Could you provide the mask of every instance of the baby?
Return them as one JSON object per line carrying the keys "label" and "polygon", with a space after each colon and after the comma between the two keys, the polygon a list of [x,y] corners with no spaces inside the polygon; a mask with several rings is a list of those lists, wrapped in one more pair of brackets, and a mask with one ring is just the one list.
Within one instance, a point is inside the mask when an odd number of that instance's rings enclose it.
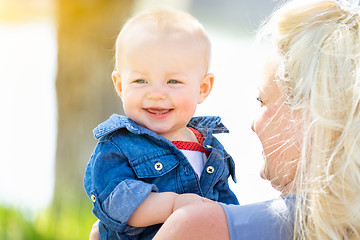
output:
{"label": "baby", "polygon": [[116,44],[116,62],[112,78],[117,93],[121,98],[126,116],[113,115],[94,130],[94,135],[99,140],[87,166],[84,181],[84,186],[94,205],[93,212],[100,220],[99,227],[101,239],[152,239],[161,225],[172,212],[177,194],[192,193],[213,200],[229,204],[238,204],[236,197],[229,188],[228,179],[230,174],[235,182],[235,172],[233,160],[213,134],[228,132],[218,117],[193,117],[197,106],[205,100],[213,88],[214,75],[208,72],[210,53],[210,41],[202,25],[194,18],[186,13],[173,10],[159,9],[140,13],[129,19],[120,32]]}

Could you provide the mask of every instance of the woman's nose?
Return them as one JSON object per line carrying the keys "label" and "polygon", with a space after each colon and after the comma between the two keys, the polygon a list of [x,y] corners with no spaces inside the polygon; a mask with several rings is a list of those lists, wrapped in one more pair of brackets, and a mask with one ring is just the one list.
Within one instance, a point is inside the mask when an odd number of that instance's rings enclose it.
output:
{"label": "woman's nose", "polygon": [[252,120],[251,125],[251,129],[254,133],[255,131],[255,125],[254,127],[255,123],[254,122],[256,121]]}

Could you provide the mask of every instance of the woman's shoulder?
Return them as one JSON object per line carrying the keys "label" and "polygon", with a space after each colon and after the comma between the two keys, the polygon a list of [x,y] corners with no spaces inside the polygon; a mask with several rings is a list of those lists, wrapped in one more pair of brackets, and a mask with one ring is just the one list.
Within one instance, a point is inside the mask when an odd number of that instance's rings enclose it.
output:
{"label": "woman's shoulder", "polygon": [[295,195],[291,195],[267,201],[244,205],[231,205],[221,204],[225,212],[228,222],[231,239],[253,239],[257,240],[266,239],[292,239],[293,234],[294,216]]}

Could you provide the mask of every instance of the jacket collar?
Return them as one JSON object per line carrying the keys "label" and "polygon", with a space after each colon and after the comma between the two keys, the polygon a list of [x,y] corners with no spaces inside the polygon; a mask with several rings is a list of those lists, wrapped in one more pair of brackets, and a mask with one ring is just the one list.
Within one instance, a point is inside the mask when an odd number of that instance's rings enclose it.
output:
{"label": "jacket collar", "polygon": [[208,130],[212,130],[210,131],[215,134],[218,133],[229,133],[229,131],[224,125],[221,121],[221,118],[217,116],[203,116],[199,117],[193,117],[188,124],[188,126],[190,126],[198,130],[204,129]]}
{"label": "jacket collar", "polygon": [[[130,119],[128,117],[116,114],[112,114],[110,118],[96,127],[93,132],[96,139],[98,139],[110,133],[122,128],[126,128],[127,130],[136,134],[147,134],[156,137],[158,135],[152,131],[139,125]],[[217,133],[228,133],[229,131],[221,122],[221,118],[216,116],[207,116],[203,117],[193,117],[187,125],[201,131],[203,134],[208,132]]]}

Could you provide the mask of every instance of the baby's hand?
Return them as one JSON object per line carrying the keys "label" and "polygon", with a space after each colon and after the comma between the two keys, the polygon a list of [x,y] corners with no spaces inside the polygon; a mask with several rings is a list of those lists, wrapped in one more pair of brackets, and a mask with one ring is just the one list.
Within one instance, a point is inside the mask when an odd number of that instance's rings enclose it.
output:
{"label": "baby's hand", "polygon": [[202,197],[196,194],[190,193],[184,193],[186,194],[181,194],[177,195],[177,196],[174,203],[173,212],[180,208],[185,206],[192,205],[201,204],[207,202],[213,202],[212,200]]}
{"label": "baby's hand", "polygon": [[98,220],[93,224],[90,235],[89,240],[100,240],[99,230],[98,226],[99,220]]}

